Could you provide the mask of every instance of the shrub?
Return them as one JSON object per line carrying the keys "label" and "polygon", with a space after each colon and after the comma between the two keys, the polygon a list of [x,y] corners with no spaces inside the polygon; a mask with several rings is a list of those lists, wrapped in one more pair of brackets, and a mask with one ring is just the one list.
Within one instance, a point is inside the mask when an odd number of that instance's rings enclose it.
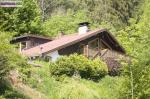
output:
{"label": "shrub", "polygon": [[90,60],[85,57],[81,55],[73,54],[75,55],[65,56],[64,56],[60,58],[55,62],[50,64],[50,70],[52,75],[56,76],[60,76],[64,75],[71,76],[80,75],[81,78],[89,79],[93,80],[97,80],[105,76],[108,72],[106,64],[99,59],[91,60]]}

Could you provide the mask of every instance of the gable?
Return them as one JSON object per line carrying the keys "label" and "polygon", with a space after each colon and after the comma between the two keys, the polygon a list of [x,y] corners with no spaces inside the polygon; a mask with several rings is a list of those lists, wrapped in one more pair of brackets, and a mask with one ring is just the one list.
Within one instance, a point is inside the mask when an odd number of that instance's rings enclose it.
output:
{"label": "gable", "polygon": [[[50,53],[57,50],[61,50],[62,49],[73,45],[77,43],[82,42],[96,36],[101,36],[101,37],[104,42],[108,42],[107,43],[112,49],[124,54],[125,54],[125,51],[121,45],[120,47],[120,45],[116,39],[105,29],[100,29],[96,30],[90,31],[85,34],[80,35],[76,34],[63,37],[52,41],[47,43],[42,44],[36,47],[28,49],[28,50],[23,51],[23,54],[27,56],[38,56],[40,54],[45,54]],[[42,52],[41,50],[42,47]]]}

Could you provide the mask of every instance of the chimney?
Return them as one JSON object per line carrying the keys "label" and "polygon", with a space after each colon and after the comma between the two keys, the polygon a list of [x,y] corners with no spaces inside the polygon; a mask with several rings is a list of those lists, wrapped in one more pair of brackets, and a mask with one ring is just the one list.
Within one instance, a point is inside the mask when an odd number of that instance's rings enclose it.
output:
{"label": "chimney", "polygon": [[87,33],[89,31],[88,26],[90,23],[88,22],[81,22],[83,23],[79,23],[78,33],[79,35]]}

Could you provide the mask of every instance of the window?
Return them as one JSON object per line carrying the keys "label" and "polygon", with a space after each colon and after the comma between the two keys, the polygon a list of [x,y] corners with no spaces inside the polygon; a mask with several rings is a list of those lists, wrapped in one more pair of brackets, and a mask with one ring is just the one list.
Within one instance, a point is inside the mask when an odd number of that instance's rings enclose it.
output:
{"label": "window", "polygon": [[94,49],[99,47],[99,39],[94,39],[96,40],[92,40],[91,43],[90,41],[88,45],[90,46],[88,47]]}

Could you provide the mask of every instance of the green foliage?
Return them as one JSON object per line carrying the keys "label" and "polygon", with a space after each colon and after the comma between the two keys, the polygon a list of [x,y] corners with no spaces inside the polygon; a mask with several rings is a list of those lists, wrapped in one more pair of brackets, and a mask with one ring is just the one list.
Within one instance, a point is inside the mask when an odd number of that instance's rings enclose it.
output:
{"label": "green foliage", "polygon": [[51,63],[50,65],[51,69],[50,71],[52,75],[59,76],[63,75],[72,76],[77,75],[81,76],[81,78],[89,79],[94,80],[98,80],[105,76],[108,73],[106,64],[103,62],[97,59],[92,61],[81,55],[73,54],[75,55],[66,56],[62,57],[55,62],[56,63]]}
{"label": "green foliage", "polygon": [[[0,19],[1,17],[0,24],[0,29],[4,30],[5,31],[15,31],[19,33],[19,35],[25,33],[32,33],[46,35],[52,36],[56,36],[58,32],[62,30],[63,31],[67,34],[74,33],[77,29],[77,25],[79,22],[88,21],[94,24],[90,26],[95,27],[106,27],[112,30],[113,31],[121,28],[124,26],[128,25],[128,19],[132,17],[132,13],[136,11],[136,7],[139,3],[141,0],[111,0],[97,0],[93,1],[89,0],[56,0],[44,0],[44,4],[42,7],[41,1],[37,0],[23,0],[23,7],[17,8],[0,8]],[[41,17],[44,17],[45,22],[43,25]]]}
{"label": "green foliage", "polygon": [[113,77],[105,76],[107,77],[100,79],[102,80],[96,83],[92,81],[80,79],[70,78],[72,79],[68,78],[65,78],[59,89],[58,93],[55,94],[58,94],[57,97],[54,98],[58,99],[64,98],[66,99],[70,98],[71,99],[78,99],[76,98],[81,99],[126,99],[125,92],[126,94],[127,87],[123,84],[127,82],[126,81],[124,78],[120,77]]}
{"label": "green foliage", "polygon": [[145,0],[140,10],[144,11],[143,12],[140,16],[140,19],[136,20],[137,19],[131,19],[130,22],[131,26],[126,27],[125,30],[120,31],[120,34],[118,35],[121,40],[119,41],[123,41],[123,43],[127,49],[129,55],[133,57],[133,61],[131,65],[131,69],[132,70],[128,69],[129,74],[128,75],[130,78],[130,72],[133,72],[133,92],[134,98],[143,99],[149,99],[150,97],[150,88],[149,84],[150,78],[149,74],[150,70],[149,68],[150,64],[149,65],[150,58],[149,53],[148,55],[150,49],[149,44],[150,46],[150,39],[149,41],[150,35],[149,36],[150,30],[150,26],[149,22],[150,12],[149,10],[150,6],[149,0]]}
{"label": "green foliage", "polygon": [[[25,71],[29,70],[29,65],[27,65],[27,63],[25,59],[26,58],[21,57],[17,52],[14,46],[10,45],[9,42],[12,36],[11,35],[16,33],[3,32],[0,32],[0,40],[1,38],[0,47],[0,93],[1,93],[0,95],[4,95],[2,96],[6,98],[10,99],[9,98],[13,99],[20,98],[24,98],[26,99],[24,95],[21,93],[17,91],[12,88],[9,83],[6,83],[6,79],[4,78],[7,78],[9,71],[14,70],[12,69],[17,69],[22,72],[20,73],[23,75],[27,75],[28,74],[27,72],[23,72],[23,70]],[[24,76],[20,76],[22,77]]]}
{"label": "green foliage", "polygon": [[149,69],[150,65],[150,55],[146,53],[149,53],[150,48],[144,51],[140,54],[139,55],[137,60],[139,61],[135,62],[134,62],[132,67],[134,67],[133,70],[134,85],[135,97],[139,98],[142,99],[140,98],[149,99],[150,97],[150,84],[149,86],[150,80],[150,75],[149,77],[150,73],[150,67]]}
{"label": "green foliage", "polygon": [[[49,66],[49,62],[48,62],[36,61],[36,63],[42,64],[43,67],[41,68],[37,68],[33,67],[32,70],[33,75],[30,77],[35,80],[32,84],[32,80],[30,83],[31,87],[32,86],[42,93],[50,99],[62,99],[62,98],[66,99],[70,98],[68,99],[125,99],[129,96],[126,96],[126,93],[128,93],[128,88],[126,85],[127,82],[128,84],[128,78],[120,77],[114,77],[106,76],[100,80],[96,82],[92,81],[93,80],[82,79],[78,77],[71,77],[63,76],[61,80],[57,81],[57,77],[49,75],[49,70],[50,70],[54,67]],[[36,80],[36,88],[34,85]]]}
{"label": "green foliage", "polygon": [[73,13],[70,9],[66,15],[55,15],[51,17],[45,22],[44,22],[42,31],[43,35],[55,36],[62,31],[66,34],[76,33],[74,32],[76,32],[78,27],[78,23],[86,21],[90,21],[87,16],[85,12],[86,11],[79,11],[75,13]]}
{"label": "green foliage", "polygon": [[0,99],[6,99],[2,96],[0,96]]}
{"label": "green foliage", "polygon": [[4,30],[5,31],[15,31],[19,33],[19,34],[24,33],[32,32],[34,33],[38,33],[40,29],[40,9],[38,7],[36,0],[23,0],[23,7],[15,8],[2,8],[1,6],[0,11],[0,16],[1,14],[0,19],[1,19],[0,22],[0,29]]}
{"label": "green foliage", "polygon": [[[130,75],[131,69],[130,71],[128,67],[125,71],[124,75],[119,77],[113,77],[105,76],[107,73],[107,69],[106,65],[102,62],[98,60],[91,61],[82,56],[74,55],[67,57],[63,57],[54,63],[48,64],[50,63],[44,63],[44,67],[36,69],[32,67],[32,71],[29,69],[25,59],[20,56],[14,48],[15,47],[8,44],[12,34],[16,34],[20,35],[25,32],[29,33],[33,33],[51,36],[56,36],[60,31],[64,31],[66,35],[77,31],[77,25],[79,22],[88,21],[93,24],[91,26],[92,28],[101,27],[106,27],[112,31],[116,31],[121,28],[123,28],[122,30],[118,31],[117,36],[118,38],[125,48],[129,56],[132,56],[132,64],[130,65],[133,73],[133,78],[134,98],[145,99],[150,99],[150,75],[150,68],[149,70],[150,63],[149,48],[150,42],[150,21],[149,23],[150,17],[150,5],[149,0],[44,0],[45,4],[44,15],[45,22],[41,23],[41,15],[40,9],[36,3],[41,1],[33,0],[23,0],[23,7],[19,8],[0,8],[0,29],[4,31],[16,31],[17,33],[4,32],[0,32],[0,40],[1,38],[0,47],[0,80],[1,82],[8,72],[14,68],[18,68],[22,74],[21,76],[26,83],[37,89],[46,95],[51,99],[60,99],[65,98],[77,99],[75,98],[84,99],[117,99],[130,98],[131,94],[130,90],[127,88],[131,88],[129,82]],[[8,88],[8,85],[0,84],[0,85],[4,87],[0,87],[0,98],[25,98],[20,93],[14,90]],[[61,82],[57,80],[56,76],[59,76],[60,76]],[[48,71],[50,70],[52,75],[55,75],[52,78]],[[96,82],[90,80],[100,80]],[[81,78],[77,77],[78,74]],[[61,75],[68,75],[64,76]]]}
{"label": "green foliage", "polygon": [[25,95],[21,92],[20,92],[12,87],[10,83],[7,79],[1,79],[0,82],[0,97],[1,95],[0,99],[31,99],[29,97]]}
{"label": "green foliage", "polygon": [[91,22],[95,24],[99,24],[101,25],[105,23],[105,25],[110,25],[108,26],[114,27],[110,29],[112,29],[115,27],[117,29],[121,28],[124,26],[128,25],[128,19],[134,16],[134,13],[132,12],[136,12],[137,7],[141,0],[56,0],[58,1],[52,0],[45,0],[44,2],[44,6],[47,8],[43,11],[45,11],[45,17],[46,19],[52,16],[52,17],[59,14],[64,15],[67,13],[68,9],[74,12],[83,10],[86,12],[86,16],[89,16],[87,17],[93,21]]}
{"label": "green foliage", "polygon": [[[14,34],[13,32],[12,34],[8,32],[0,32],[0,40],[1,38],[0,47],[0,57],[1,55],[0,60],[0,78],[6,76],[9,71],[15,68],[20,68],[18,69],[22,70],[26,68],[29,68],[29,64],[28,66],[27,63],[25,59],[26,58],[24,58],[17,53],[17,51],[14,46],[10,45],[9,42],[11,38],[11,35]],[[10,35],[8,35],[9,33]]]}
{"label": "green foliage", "polygon": [[[2,55],[0,55],[0,79],[2,79],[5,75],[6,77],[6,75],[9,71],[11,68],[8,63],[8,58],[6,56]],[[9,67],[8,68],[8,66],[9,66]]]}
{"label": "green foliage", "polygon": [[15,51],[8,43],[9,43],[8,40],[9,42],[8,38],[9,36],[7,34],[0,32],[1,36],[0,34],[0,38],[2,41],[0,43],[0,78],[2,78],[7,75],[7,74],[10,70],[16,66],[16,58],[18,58],[18,56],[19,55],[15,54],[14,50]]}
{"label": "green foliage", "polygon": [[4,97],[7,99],[31,99],[27,96],[26,96],[22,93],[12,89],[13,90],[7,90],[5,93]]}
{"label": "green foliage", "polygon": [[57,89],[59,89],[58,84],[57,80],[56,82],[54,78],[50,77],[49,66],[49,62],[38,61],[34,61],[35,63],[40,64],[44,67],[40,68],[38,68],[32,67],[31,72],[31,77],[28,78],[27,83],[27,84],[33,88],[35,88],[39,91],[44,94],[49,98],[52,99],[56,99],[53,97],[57,96],[56,91],[57,93]]}
{"label": "green foliage", "polygon": [[125,84],[129,84],[128,81],[129,79],[126,77],[121,77],[123,76],[117,77],[118,76],[114,77],[111,77],[107,76],[99,82],[99,86],[101,89],[100,91],[102,99],[127,99],[128,96],[125,94],[128,93],[128,86]]}

